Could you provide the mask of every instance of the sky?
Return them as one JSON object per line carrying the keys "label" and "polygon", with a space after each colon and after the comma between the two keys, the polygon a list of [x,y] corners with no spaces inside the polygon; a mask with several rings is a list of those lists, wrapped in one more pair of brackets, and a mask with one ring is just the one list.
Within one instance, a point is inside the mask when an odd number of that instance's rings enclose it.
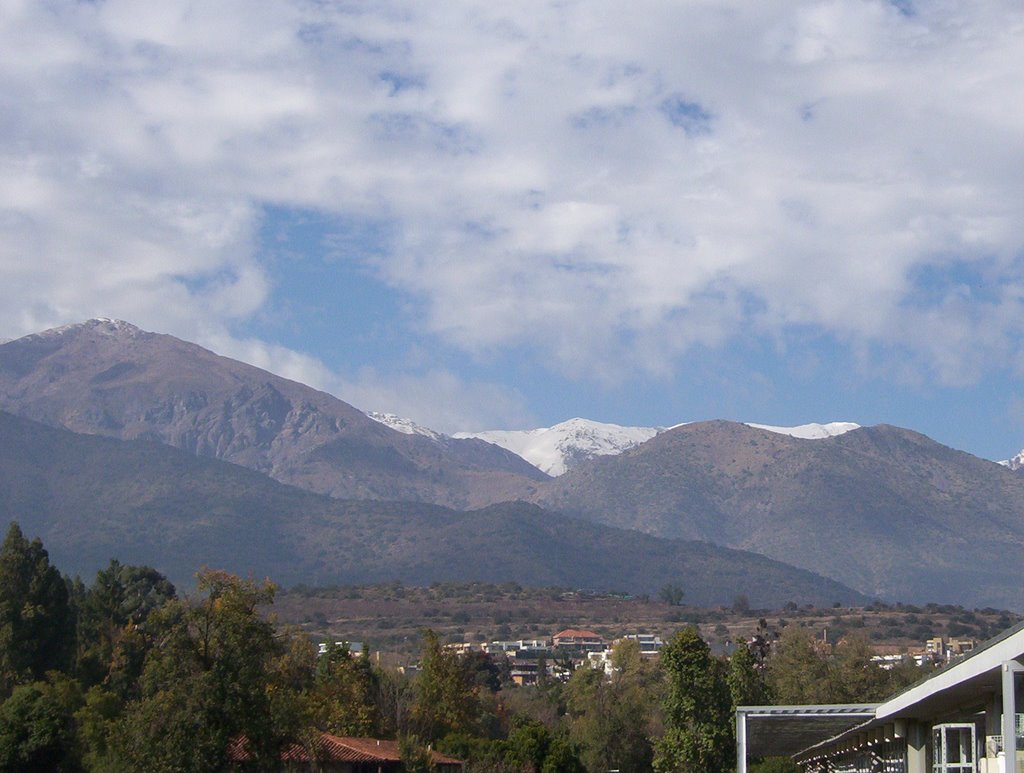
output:
{"label": "sky", "polygon": [[362,409],[395,412],[443,432],[546,426],[575,416],[628,425],[661,426],[713,417],[781,425],[834,421],[897,424],[985,458],[1004,459],[1024,447],[1024,5],[1018,0],[749,0],[442,2],[240,2],[0,0],[0,340],[98,316],[123,319],[317,386]]}

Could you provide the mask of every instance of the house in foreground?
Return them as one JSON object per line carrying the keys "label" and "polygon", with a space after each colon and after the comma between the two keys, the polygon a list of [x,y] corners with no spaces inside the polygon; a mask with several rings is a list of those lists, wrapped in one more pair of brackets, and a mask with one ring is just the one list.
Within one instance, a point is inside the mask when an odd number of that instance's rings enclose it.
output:
{"label": "house in foreground", "polygon": [[970,653],[880,704],[784,706],[744,706],[736,709],[738,773],[746,773],[748,756],[790,756],[808,773],[1024,773],[1024,703],[1021,686],[1024,669],[1024,622],[973,649]]}
{"label": "house in foreground", "polygon": [[[310,746],[294,744],[286,748],[281,755],[281,770],[292,773],[405,773],[397,741],[355,737],[341,737],[322,732]],[[230,745],[228,755],[231,769],[243,770],[250,758],[246,750],[246,738],[237,738]],[[437,773],[462,773],[463,767],[462,761],[431,751],[432,762]]]}

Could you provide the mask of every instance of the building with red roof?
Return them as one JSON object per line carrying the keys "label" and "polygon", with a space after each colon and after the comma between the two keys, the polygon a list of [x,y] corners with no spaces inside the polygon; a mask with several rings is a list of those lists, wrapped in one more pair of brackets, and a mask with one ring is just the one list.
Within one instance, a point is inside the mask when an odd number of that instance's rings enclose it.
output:
{"label": "building with red roof", "polygon": [[[285,748],[281,755],[282,770],[314,773],[404,773],[398,742],[393,740],[353,737],[341,737],[322,732],[310,745],[295,743]],[[228,749],[229,769],[244,769],[250,757],[246,749],[247,741],[242,737],[234,740]],[[462,773],[464,762],[430,750],[431,758],[438,773]]]}
{"label": "building with red roof", "polygon": [[589,651],[602,651],[607,647],[606,642],[597,634],[591,631],[576,629],[566,629],[553,636],[553,647]]}

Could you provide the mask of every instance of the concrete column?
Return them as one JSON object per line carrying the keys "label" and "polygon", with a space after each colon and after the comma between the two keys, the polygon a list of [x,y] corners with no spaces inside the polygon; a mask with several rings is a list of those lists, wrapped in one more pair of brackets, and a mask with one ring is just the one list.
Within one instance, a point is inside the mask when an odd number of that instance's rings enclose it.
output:
{"label": "concrete column", "polygon": [[1015,675],[1024,669],[1017,661],[1012,660],[1002,663],[1002,720],[1001,724],[1004,750],[1004,773],[1018,773],[1016,750],[1016,729],[1015,718],[1016,712]]}
{"label": "concrete column", "polygon": [[928,727],[919,722],[913,721],[907,724],[907,773],[929,773],[927,763]]}
{"label": "concrete column", "polygon": [[741,711],[736,711],[736,737],[737,773],[747,773],[746,746],[746,713]]}

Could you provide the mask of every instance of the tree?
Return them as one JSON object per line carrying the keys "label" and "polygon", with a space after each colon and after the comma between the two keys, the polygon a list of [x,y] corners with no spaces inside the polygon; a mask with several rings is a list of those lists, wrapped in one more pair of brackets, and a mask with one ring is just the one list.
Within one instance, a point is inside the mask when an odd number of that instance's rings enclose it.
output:
{"label": "tree", "polygon": [[649,740],[653,730],[651,706],[657,702],[653,667],[641,657],[638,642],[626,639],[617,643],[612,653],[613,675],[607,680],[603,672],[592,669],[581,669],[574,673],[565,690],[567,717],[570,723],[570,740],[578,747],[580,759],[589,771],[626,770],[650,770],[653,753]]}
{"label": "tree", "polygon": [[741,641],[730,659],[727,680],[731,697],[733,709],[739,706],[748,705],[765,705],[770,703],[768,689],[763,677],[757,669],[754,657],[747,645]]}
{"label": "tree", "polygon": [[376,698],[376,713],[381,724],[382,736],[391,737],[408,734],[412,731],[416,703],[416,691],[412,680],[406,675],[394,670],[386,670],[379,671]]}
{"label": "tree", "polygon": [[430,749],[422,744],[416,736],[401,735],[398,739],[399,754],[403,769],[407,773],[432,773],[435,769]]}
{"label": "tree", "polygon": [[732,611],[737,614],[748,614],[751,608],[749,600],[746,594],[739,594],[734,598],[732,606]]}
{"label": "tree", "polygon": [[313,687],[308,699],[312,722],[318,729],[337,735],[348,736],[373,736],[380,734],[381,726],[376,699],[379,688],[379,676],[367,657],[353,656],[347,647],[332,644],[317,660]]}
{"label": "tree", "polygon": [[84,767],[88,770],[106,771],[117,769],[112,742],[115,737],[118,722],[124,709],[123,703],[118,696],[98,686],[94,686],[85,693],[83,706],[76,712],[75,716]]}
{"label": "tree", "polygon": [[52,681],[35,682],[16,687],[9,698],[0,707],[0,770],[16,771],[48,773],[52,771],[75,771],[79,769],[74,713],[82,705],[81,689],[77,682],[55,674]]}
{"label": "tree", "polygon": [[78,625],[78,674],[87,686],[102,682],[125,698],[138,697],[135,688],[142,671],[145,655],[155,632],[147,629],[147,622],[154,611],[176,597],[175,588],[163,575],[151,567],[123,565],[113,559],[107,568],[99,571],[92,586],[79,596]]}
{"label": "tree", "polygon": [[197,589],[206,596],[191,604],[172,600],[155,612],[162,635],[147,656],[141,684],[142,699],[130,703],[116,733],[117,753],[125,767],[155,772],[224,769],[229,742],[235,737],[245,736],[247,752],[256,766],[276,763],[283,745],[298,735],[300,719],[288,710],[295,705],[275,668],[284,650],[271,623],[258,614],[257,607],[273,601],[274,586],[269,582],[258,585],[223,572],[207,571],[199,575]]}
{"label": "tree", "polygon": [[775,700],[782,704],[807,704],[831,702],[832,692],[828,662],[818,650],[812,637],[806,629],[793,625],[784,629],[779,639],[774,645],[767,661],[766,678]]}
{"label": "tree", "polygon": [[449,733],[474,732],[479,711],[475,685],[470,681],[467,670],[463,668],[457,653],[444,649],[433,631],[426,628],[423,632],[423,647],[421,659],[421,670],[416,681],[417,694],[414,715],[416,722],[425,738],[436,741]]}
{"label": "tree", "polygon": [[63,670],[68,666],[74,647],[74,623],[67,585],[57,569],[50,565],[47,552],[38,538],[30,543],[23,535],[18,524],[12,522],[0,551],[0,696],[7,696],[15,685],[43,679],[48,670]]}
{"label": "tree", "polygon": [[541,773],[584,773],[585,769],[571,743],[562,737],[555,737],[552,741],[541,769]]}
{"label": "tree", "polygon": [[831,687],[829,701],[837,703],[877,702],[884,699],[892,690],[889,672],[871,659],[875,655],[866,637],[861,634],[850,634],[837,646],[831,663],[830,674]]}
{"label": "tree", "polygon": [[685,594],[682,588],[675,584],[670,583],[663,586],[659,592],[659,597],[661,601],[672,606],[677,606],[681,605]]}
{"label": "tree", "polygon": [[539,773],[546,757],[552,740],[551,733],[542,723],[532,720],[517,717],[513,722],[513,726],[505,743],[505,760],[515,765],[518,770]]}
{"label": "tree", "polygon": [[656,741],[653,768],[661,773],[719,773],[732,767],[735,761],[730,694],[721,663],[711,656],[709,648],[692,626],[681,630],[662,651],[661,660],[666,679],[666,693],[663,705],[666,733]]}

